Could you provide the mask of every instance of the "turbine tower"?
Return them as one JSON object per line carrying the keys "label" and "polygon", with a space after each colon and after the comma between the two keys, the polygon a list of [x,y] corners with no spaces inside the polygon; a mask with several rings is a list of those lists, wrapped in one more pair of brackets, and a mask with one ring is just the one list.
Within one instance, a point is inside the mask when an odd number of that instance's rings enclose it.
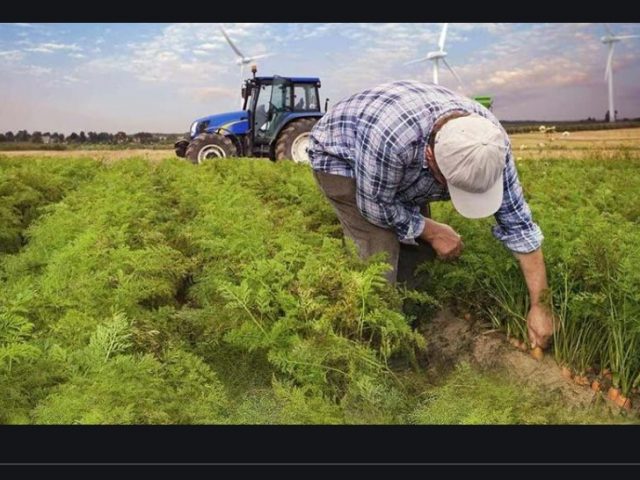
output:
{"label": "turbine tower", "polygon": [[603,43],[608,46],[609,53],[608,54],[605,73],[605,81],[608,81],[608,93],[609,115],[609,122],[615,122],[615,114],[613,94],[613,73],[612,62],[615,43],[620,42],[621,40],[640,37],[640,35],[615,35],[607,24],[604,24],[608,34],[600,38]]}

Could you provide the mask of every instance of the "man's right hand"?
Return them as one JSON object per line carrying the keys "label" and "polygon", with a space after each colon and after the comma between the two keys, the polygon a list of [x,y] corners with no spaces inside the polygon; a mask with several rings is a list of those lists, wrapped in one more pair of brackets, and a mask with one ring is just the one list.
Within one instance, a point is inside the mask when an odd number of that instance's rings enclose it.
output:
{"label": "man's right hand", "polygon": [[452,228],[446,224],[437,222],[427,217],[424,229],[419,237],[431,244],[440,259],[449,260],[457,258],[461,253],[464,246],[460,235]]}

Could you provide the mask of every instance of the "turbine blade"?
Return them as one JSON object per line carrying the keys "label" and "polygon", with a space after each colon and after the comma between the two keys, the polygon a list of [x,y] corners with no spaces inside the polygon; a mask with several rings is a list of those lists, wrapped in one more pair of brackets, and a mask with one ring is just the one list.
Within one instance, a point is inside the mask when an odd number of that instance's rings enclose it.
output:
{"label": "turbine blade", "polygon": [[438,71],[439,71],[438,67],[439,63],[438,64],[438,59],[437,57],[434,61],[433,66],[433,83],[437,85],[438,83]]}
{"label": "turbine blade", "polygon": [[264,58],[269,57],[275,55],[272,53],[265,53],[267,54],[262,54],[253,56],[248,58],[249,61],[252,61],[260,58]]}
{"label": "turbine blade", "polygon": [[234,51],[240,58],[244,58],[244,55],[240,51],[235,45],[229,37],[227,33],[221,25],[220,29],[226,40],[230,46]]}
{"label": "turbine blade", "polygon": [[622,36],[617,36],[614,38],[619,39],[627,39],[636,38],[640,38],[640,35],[620,35]]}
{"label": "turbine blade", "polygon": [[603,23],[604,26],[607,31],[607,32],[610,36],[614,36],[614,35],[611,29],[607,23]]}
{"label": "turbine blade", "polygon": [[614,44],[610,44],[605,73],[605,80],[607,80],[610,78],[612,69],[612,61],[614,49]]}
{"label": "turbine blade", "polygon": [[445,58],[442,58],[442,60],[445,65],[456,79],[461,87],[464,88],[463,82],[462,81],[458,75],[446,60]]}
{"label": "turbine blade", "polygon": [[438,44],[439,49],[441,52],[444,48],[444,45],[446,38],[448,23],[444,23],[443,26],[440,36]]}
{"label": "turbine blade", "polygon": [[418,59],[416,59],[405,63],[402,65],[408,65],[418,63],[423,61],[428,60],[428,57],[423,57]]}

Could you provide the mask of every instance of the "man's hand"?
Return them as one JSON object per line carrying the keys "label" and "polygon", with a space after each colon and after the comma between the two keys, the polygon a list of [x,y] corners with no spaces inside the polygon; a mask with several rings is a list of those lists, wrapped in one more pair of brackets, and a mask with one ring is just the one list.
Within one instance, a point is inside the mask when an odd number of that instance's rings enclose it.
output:
{"label": "man's hand", "polygon": [[541,304],[534,304],[530,309],[527,318],[528,335],[531,343],[531,348],[540,347],[543,349],[547,348],[550,341],[553,335],[553,318],[549,307]]}
{"label": "man's hand", "polygon": [[548,301],[545,297],[548,297],[548,286],[546,272],[543,255],[541,248],[532,252],[524,254],[516,253],[522,271],[529,291],[530,297],[531,307],[527,317],[528,334],[532,349],[539,346],[543,349],[547,347],[553,334],[553,319]]}
{"label": "man's hand", "polygon": [[436,252],[439,258],[445,260],[449,260],[457,258],[461,254],[463,247],[462,237],[452,228],[445,224],[437,222],[427,217],[424,229],[420,237],[425,241],[430,243]]}

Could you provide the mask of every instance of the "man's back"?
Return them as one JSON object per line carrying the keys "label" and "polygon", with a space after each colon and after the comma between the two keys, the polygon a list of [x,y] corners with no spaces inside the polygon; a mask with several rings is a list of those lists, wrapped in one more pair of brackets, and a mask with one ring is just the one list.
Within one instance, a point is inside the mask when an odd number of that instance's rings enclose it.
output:
{"label": "man's back", "polygon": [[311,133],[311,160],[313,169],[352,177],[360,159],[366,158],[361,154],[371,148],[379,148],[391,145],[399,152],[408,148],[415,150],[408,155],[413,157],[424,147],[435,120],[447,111],[460,110],[481,115],[500,125],[492,113],[475,101],[438,85],[409,80],[401,80],[377,86],[355,94],[337,103],[315,126]]}

